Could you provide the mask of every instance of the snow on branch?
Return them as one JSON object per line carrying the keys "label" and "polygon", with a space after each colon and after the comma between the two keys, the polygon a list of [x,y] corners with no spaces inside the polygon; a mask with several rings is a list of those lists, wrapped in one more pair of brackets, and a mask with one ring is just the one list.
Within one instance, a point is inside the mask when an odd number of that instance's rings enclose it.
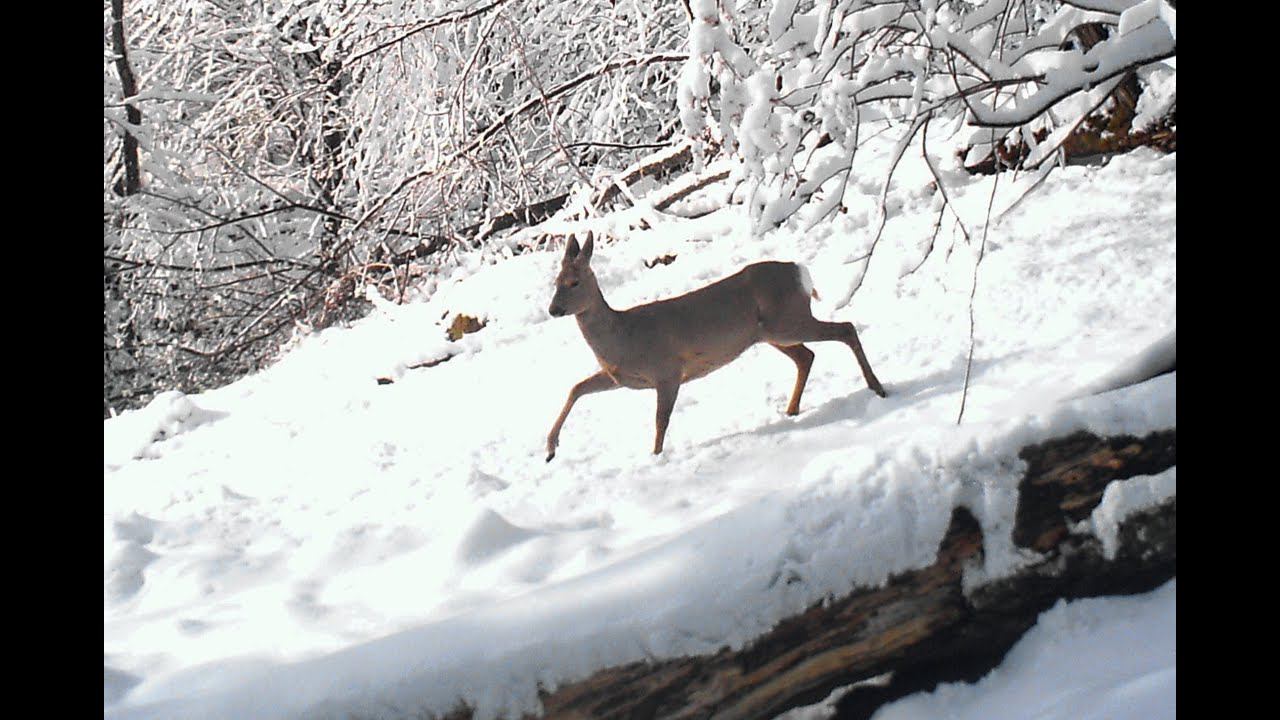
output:
{"label": "snow on branch", "polygon": [[1031,95],[1017,98],[1010,107],[990,110],[978,104],[971,104],[972,124],[982,127],[1015,127],[1031,121],[1067,97],[1092,88],[1124,73],[1150,63],[1169,58],[1176,54],[1176,43],[1167,26],[1160,22],[1150,22],[1130,33],[1104,41],[1082,56],[1063,54],[1058,65],[1037,76],[1025,79],[1040,82],[1043,86]]}
{"label": "snow on branch", "polygon": [[[939,178],[958,168],[993,172],[1013,165],[1003,147],[1017,145],[1017,162],[1042,162],[1113,105],[1136,110],[1140,81],[1160,87],[1135,111],[1149,137],[1172,138],[1176,70],[1150,67],[1176,54],[1176,11],[1167,0],[688,0],[620,0],[608,3],[406,0],[394,3],[214,3],[174,0],[165,3],[113,2],[104,7],[104,193],[106,254],[140,265],[110,276],[105,342],[134,365],[174,366],[171,358],[126,349],[171,346],[173,332],[190,336],[180,344],[208,353],[229,338],[256,337],[259,329],[322,326],[385,259],[430,256],[433,263],[460,262],[459,252],[510,252],[493,234],[542,219],[584,217],[621,199],[675,198],[732,168],[732,202],[743,202],[758,234],[797,218],[808,228],[842,209],[867,121],[899,134],[898,147],[917,146],[925,117],[954,130],[967,118],[977,128],[931,141]],[[246,271],[243,284],[205,283],[182,267],[273,268],[270,274]],[[662,190],[633,188],[639,178],[659,184],[686,170],[693,174]],[[276,274],[286,258],[315,270]]]}
{"label": "snow on branch", "polygon": [[[956,134],[934,145],[942,166],[973,165],[1005,143],[1022,145],[1016,164],[991,162],[992,168],[1042,164],[1078,132],[1119,92],[1129,113],[1140,90],[1133,82],[1134,72],[1176,55],[1176,11],[1164,0],[994,0],[978,3],[938,0],[905,1],[835,0],[828,2],[777,0],[756,6],[735,6],[722,0],[691,1],[689,57],[681,73],[678,95],[682,127],[689,138],[716,137],[722,153],[742,163],[740,192],[758,233],[779,226],[812,202],[819,218],[840,205],[857,152],[858,128],[864,118],[890,119],[901,134],[898,157],[916,140],[926,117],[957,127],[965,119],[982,133]],[[898,160],[894,159],[883,181],[886,187]]]}
{"label": "snow on branch", "polygon": [[346,60],[346,64],[350,65],[391,47],[395,46],[424,31],[444,25],[458,23],[487,13],[491,10],[504,4],[508,0],[494,0],[488,4],[469,10],[461,10],[428,20],[405,32],[389,40],[379,43],[373,47],[355,54]]}
{"label": "snow on branch", "polygon": [[1082,9],[1108,13],[1118,15],[1136,5],[1141,4],[1145,0],[1062,0],[1064,4],[1074,6]]}
{"label": "snow on branch", "polygon": [[439,163],[404,178],[389,192],[384,195],[360,220],[356,225],[357,230],[382,211],[391,200],[418,181],[437,174],[479,148],[510,124],[516,118],[542,106],[547,102],[570,92],[589,81],[618,70],[657,63],[672,63],[686,60],[687,56],[679,52],[613,61],[601,65],[526,101],[505,113],[481,132],[477,134],[466,144]]}

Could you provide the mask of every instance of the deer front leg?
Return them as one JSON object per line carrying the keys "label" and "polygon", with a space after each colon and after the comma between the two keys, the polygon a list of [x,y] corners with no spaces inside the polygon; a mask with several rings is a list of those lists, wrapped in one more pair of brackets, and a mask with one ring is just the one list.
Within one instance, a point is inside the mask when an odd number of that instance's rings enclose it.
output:
{"label": "deer front leg", "polygon": [[618,386],[610,376],[602,370],[575,385],[570,392],[568,398],[547,439],[547,463],[554,458],[561,428],[575,403],[581,396],[617,388]]}
{"label": "deer front leg", "polygon": [[662,452],[665,435],[668,427],[671,414],[677,397],[680,384],[678,380],[669,380],[658,383],[655,387],[657,394],[656,429],[653,454],[657,455]]}

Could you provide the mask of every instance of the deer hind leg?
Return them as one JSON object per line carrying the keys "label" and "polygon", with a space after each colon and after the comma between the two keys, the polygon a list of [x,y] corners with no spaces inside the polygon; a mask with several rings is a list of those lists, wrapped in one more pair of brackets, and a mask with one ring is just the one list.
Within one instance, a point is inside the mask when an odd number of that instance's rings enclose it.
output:
{"label": "deer hind leg", "polygon": [[573,406],[581,396],[613,389],[619,387],[609,375],[602,371],[585,379],[577,384],[571,389],[568,398],[547,439],[547,463],[554,458],[560,431]]}
{"label": "deer hind leg", "polygon": [[869,388],[880,397],[884,398],[887,394],[882,385],[874,373],[861,345],[855,327],[850,323],[835,323],[834,325],[843,326],[842,332],[847,333],[847,337],[841,339],[852,349]]}
{"label": "deer hind leg", "polygon": [[852,324],[847,322],[836,323],[817,320],[809,315],[807,311],[803,313],[795,312],[789,313],[789,317],[763,324],[765,339],[774,345],[795,345],[802,342],[825,341],[839,341],[845,343],[853,352],[869,388],[880,397],[886,397],[887,393],[873,371],[859,340],[856,330]]}
{"label": "deer hind leg", "polygon": [[663,449],[664,440],[679,389],[680,382],[668,380],[668,381],[657,383],[655,387],[657,393],[656,428],[653,454],[660,454]]}
{"label": "deer hind leg", "polygon": [[789,345],[771,344],[793,360],[797,368],[797,376],[792,395],[786,411],[786,415],[793,416],[798,414],[800,401],[814,358],[814,352],[802,344]]}

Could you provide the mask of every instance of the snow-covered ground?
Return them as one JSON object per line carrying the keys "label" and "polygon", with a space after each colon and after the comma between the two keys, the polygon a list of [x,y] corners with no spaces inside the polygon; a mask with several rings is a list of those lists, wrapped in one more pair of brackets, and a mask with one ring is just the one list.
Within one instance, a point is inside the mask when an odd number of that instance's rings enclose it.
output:
{"label": "snow-covered ground", "polygon": [[[736,647],[821,598],[931,563],[953,506],[970,506],[984,525],[987,564],[971,580],[1004,573],[1025,559],[1009,540],[1021,445],[1076,429],[1140,433],[1176,425],[1176,374],[1100,395],[1086,394],[1172,346],[1176,324],[1176,158],[1142,150],[1100,167],[1061,168],[1027,199],[1014,203],[1034,178],[1000,179],[974,300],[975,352],[963,424],[956,424],[970,343],[969,296],[993,179],[947,173],[948,190],[970,234],[968,242],[948,209],[932,242],[941,200],[921,162],[907,160],[894,179],[885,234],[849,307],[833,307],[860,275],[889,146],[872,144],[860,153],[838,219],[807,229],[804,216],[758,239],[737,207],[690,221],[627,210],[593,222],[614,240],[597,243],[593,264],[609,302],[617,309],[691,290],[761,258],[805,263],[821,296],[815,315],[854,322],[888,399],[867,390],[847,347],[821,343],[798,417],[783,415],[796,371],[790,360],[766,345],[681,390],[662,456],[651,456],[654,393],[620,390],[581,399],[565,426],[555,461],[545,463],[544,439],[571,386],[597,369],[574,321],[547,315],[558,252],[535,253],[460,269],[425,300],[400,306],[382,303],[369,318],[305,338],[271,368],[226,387],[193,396],[166,393],[147,407],[104,422],[104,697],[109,718],[391,717],[448,711],[464,701],[482,718],[538,711],[537,692],[613,664]],[[1142,621],[1173,638],[1173,583],[1146,600],[1088,601],[1048,612],[1038,630],[1071,645],[1069,657],[1119,648],[1072,629]],[[962,717],[991,717],[969,693],[1030,703],[1024,680],[1045,668],[1029,638],[977,691],[949,687],[885,710],[888,717],[935,717],[936,703],[976,708]],[[1173,493],[1171,477],[1156,477],[1079,528],[1105,535],[1124,511]],[[1130,689],[1172,713],[1172,659]],[[454,344],[443,337],[455,313],[483,317],[488,326]],[[648,270],[642,263],[667,253],[677,260]],[[447,355],[453,358],[432,368],[405,368]],[[642,232],[627,225],[643,214],[653,227]]]}

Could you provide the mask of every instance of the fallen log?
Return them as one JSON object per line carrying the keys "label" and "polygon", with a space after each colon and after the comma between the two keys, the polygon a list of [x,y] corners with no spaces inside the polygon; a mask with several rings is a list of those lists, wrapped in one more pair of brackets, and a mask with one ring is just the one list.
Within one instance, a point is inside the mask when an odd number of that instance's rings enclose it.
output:
{"label": "fallen log", "polygon": [[[589,677],[540,694],[546,718],[722,718],[728,720],[764,720],[792,708],[817,702],[838,687],[891,674],[889,682],[856,687],[836,702],[836,718],[866,718],[887,701],[946,682],[978,679],[997,664],[1040,614],[1059,600],[1109,594],[1130,594],[1152,590],[1176,575],[1176,498],[1127,517],[1119,528],[1119,551],[1108,560],[1098,537],[1072,531],[1072,526],[1089,516],[1109,482],[1156,473],[1176,465],[1176,428],[1139,437],[1100,437],[1083,431],[1029,446],[1019,453],[1028,468],[1019,488],[1019,503],[1013,537],[1017,545],[1040,552],[1040,559],[1008,577],[964,591],[964,569],[981,561],[984,541],[979,523],[966,508],[955,508],[934,565],[895,576],[882,587],[857,589],[787,619],[738,652],[725,648],[711,655],[638,663],[600,670]],[[472,713],[463,707],[449,717],[463,719]]]}

